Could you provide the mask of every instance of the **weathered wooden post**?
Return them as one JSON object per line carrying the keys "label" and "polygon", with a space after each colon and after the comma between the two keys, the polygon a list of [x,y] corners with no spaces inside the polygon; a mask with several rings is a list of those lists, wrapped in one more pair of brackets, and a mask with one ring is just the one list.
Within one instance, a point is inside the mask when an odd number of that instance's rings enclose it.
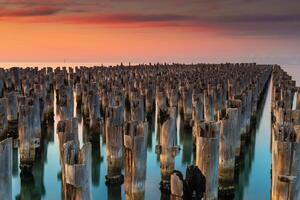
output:
{"label": "weathered wooden post", "polygon": [[75,86],[75,99],[77,103],[77,105],[81,105],[82,101],[82,91],[81,84],[80,83],[76,83]]}
{"label": "weathered wooden post", "polygon": [[234,100],[229,100],[228,103],[227,107],[232,108],[237,108],[238,114],[237,123],[234,130],[237,132],[234,135],[235,152],[235,156],[238,158],[240,157],[241,149],[241,128],[240,130],[241,122],[241,115],[242,110],[241,106],[242,102],[241,100],[236,99]]}
{"label": "weathered wooden post", "polygon": [[204,120],[207,121],[214,121],[215,119],[215,102],[216,96],[214,87],[208,86],[209,87],[205,90],[204,91]]}
{"label": "weathered wooden post", "polygon": [[145,186],[146,170],[146,160],[147,154],[145,139],[148,133],[148,122],[141,122],[131,121],[126,124],[124,139],[125,153],[125,187],[126,199],[140,200],[144,199]]}
{"label": "weathered wooden post", "polygon": [[247,89],[246,92],[247,96],[246,97],[246,104],[245,108],[246,122],[245,121],[246,125],[245,130],[247,135],[249,135],[250,130],[251,126],[251,122],[252,110],[252,91],[251,89]]}
{"label": "weathered wooden post", "polygon": [[59,140],[59,145],[60,157],[62,172],[62,182],[64,194],[64,198],[67,199],[69,199],[68,195],[71,194],[65,191],[67,191],[67,187],[65,167],[65,154],[64,144],[70,141],[72,141],[74,143],[79,145],[78,134],[78,122],[77,118],[71,118],[73,119],[68,119],[59,121],[57,125],[57,132]]}
{"label": "weathered wooden post", "polygon": [[155,89],[152,84],[149,84],[147,89],[146,87],[145,90],[145,109],[147,113],[150,113],[154,111],[155,103]]}
{"label": "weathered wooden post", "polygon": [[123,143],[124,113],[124,108],[121,104],[113,106],[108,107],[106,114],[105,120],[106,142],[107,147],[106,148],[107,170],[106,180],[108,184],[119,184],[123,183],[123,176],[121,172],[123,164],[122,159],[123,161]]}
{"label": "weathered wooden post", "polygon": [[35,98],[34,96],[32,100],[33,110],[33,134],[34,134],[36,138],[41,138],[41,117],[40,104],[40,100],[39,96],[35,95]]}
{"label": "weathered wooden post", "polygon": [[1,199],[6,200],[11,200],[12,198],[12,151],[13,149],[12,138],[8,138],[0,142],[0,189],[0,195]]}
{"label": "weathered wooden post", "polygon": [[292,171],[291,175],[296,177],[296,179],[292,186],[291,193],[291,197],[294,199],[300,199],[300,125],[294,125],[294,132],[296,139],[295,138],[294,148],[293,163],[292,168],[291,172]]}
{"label": "weathered wooden post", "polygon": [[235,88],[236,89],[234,86],[234,82],[233,84],[234,81],[232,79],[228,79],[228,84],[227,82],[228,88],[228,99],[230,100],[234,99],[234,97],[236,92]]}
{"label": "weathered wooden post", "polygon": [[95,91],[90,91],[89,98],[88,106],[89,110],[89,122],[90,130],[94,133],[99,134],[100,132],[100,128],[102,120],[100,112],[99,98],[98,93],[97,95]]}
{"label": "weathered wooden post", "polygon": [[297,95],[296,102],[296,109],[299,110],[300,110],[300,87],[298,87]]}
{"label": "weathered wooden post", "polygon": [[168,110],[167,105],[167,101],[166,96],[164,91],[162,91],[158,90],[156,93],[156,107],[159,112],[166,112]]}
{"label": "weathered wooden post", "polygon": [[130,111],[131,121],[143,121],[145,120],[144,103],[142,96],[140,94],[136,92],[132,92],[130,96]]}
{"label": "weathered wooden post", "polygon": [[0,73],[0,98],[3,98],[4,92],[4,85],[3,76],[4,74],[2,70]]}
{"label": "weathered wooden post", "polygon": [[0,140],[5,139],[7,136],[8,125],[7,116],[7,107],[6,109],[7,103],[7,99],[3,98],[0,98]]}
{"label": "weathered wooden post", "polygon": [[60,88],[58,97],[59,95],[58,109],[61,121],[62,120],[66,119],[70,119],[72,118],[74,113],[73,108],[73,94],[71,86],[62,86],[65,88]]}
{"label": "weathered wooden post", "polygon": [[7,98],[8,98],[7,113],[7,119],[9,123],[16,124],[18,119],[17,106],[17,97],[16,92],[12,91],[10,93],[9,91]]}
{"label": "weathered wooden post", "polygon": [[228,108],[223,110],[219,113],[220,129],[219,153],[219,185],[220,189],[226,196],[231,195],[234,191],[234,181],[235,159],[235,138],[237,133],[236,129],[238,121],[238,108]]}
{"label": "weathered wooden post", "polygon": [[178,100],[179,96],[178,93],[178,89],[176,88],[170,88],[167,90],[168,102],[168,106],[171,107],[177,107],[178,105]]}
{"label": "weathered wooden post", "polygon": [[54,94],[52,90],[47,92],[46,93],[44,99],[44,108],[42,116],[43,117],[43,121],[47,123],[53,123],[54,121]]}
{"label": "weathered wooden post", "polygon": [[66,186],[65,195],[67,199],[74,200],[88,200],[92,199],[91,192],[91,144],[87,143],[79,150],[78,142],[70,141],[64,144],[64,162]]}
{"label": "weathered wooden post", "polygon": [[199,121],[203,121],[204,119],[204,98],[202,93],[198,93],[195,91],[194,91],[192,99],[193,108],[192,117],[192,121],[194,122]]}
{"label": "weathered wooden post", "polygon": [[293,130],[290,124],[286,123],[279,126],[274,135],[275,139],[272,146],[273,147],[272,160],[272,199],[278,200],[283,199],[292,199],[291,192],[290,188],[297,177],[293,175],[291,170],[294,168],[296,174],[299,169],[299,161],[293,160],[293,157],[299,156],[300,147],[298,142],[298,144],[291,142],[293,135]]}
{"label": "weathered wooden post", "polygon": [[173,171],[175,167],[175,163],[174,159],[177,154],[179,150],[179,148],[177,145],[177,127],[176,125],[177,111],[176,107],[169,107],[167,112],[161,115],[160,117],[159,126],[161,126],[160,133],[159,141],[159,145],[156,146],[156,153],[158,153],[160,157],[160,164],[162,180],[161,181],[161,189],[164,190],[169,191],[170,189],[170,176]]}
{"label": "weathered wooden post", "polygon": [[22,177],[24,178],[31,177],[31,171],[32,165],[36,155],[36,148],[39,147],[40,143],[40,138],[35,136],[33,127],[34,123],[33,121],[34,115],[34,109],[32,105],[26,105],[28,104],[24,105],[20,105],[18,125],[19,145],[20,160],[21,176]]}
{"label": "weathered wooden post", "polygon": [[171,198],[169,199],[174,200],[183,200],[183,179],[182,181],[176,173],[173,173],[171,176],[170,180],[171,184]]}
{"label": "weathered wooden post", "polygon": [[197,127],[198,133],[196,139],[196,164],[204,175],[206,179],[206,189],[204,199],[211,200],[218,200],[218,172],[219,150],[219,146],[220,122],[204,122],[197,124],[198,128]]}
{"label": "weathered wooden post", "polygon": [[222,110],[226,103],[224,95],[224,90],[222,84],[218,83],[216,87],[216,93],[215,93],[216,95],[214,113],[215,111],[215,115],[217,115],[217,113],[221,110]]}
{"label": "weathered wooden post", "polygon": [[192,119],[192,97],[193,93],[191,88],[187,86],[187,87],[184,88],[182,92],[183,111],[183,119],[185,123],[185,124],[189,124],[191,119]]}
{"label": "weathered wooden post", "polygon": [[[273,122],[272,127],[272,199],[300,199],[300,189],[299,191],[300,183],[300,142],[299,138],[300,110],[291,110],[293,103],[295,87],[295,82],[291,80],[291,77],[278,66],[275,66],[273,72],[273,82],[272,105]],[[296,103],[296,109],[297,107],[297,101]]]}

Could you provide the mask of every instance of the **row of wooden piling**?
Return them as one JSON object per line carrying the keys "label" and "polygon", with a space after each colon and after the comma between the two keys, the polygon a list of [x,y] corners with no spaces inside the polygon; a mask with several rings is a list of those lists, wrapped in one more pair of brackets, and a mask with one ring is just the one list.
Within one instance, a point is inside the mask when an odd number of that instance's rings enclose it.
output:
{"label": "row of wooden piling", "polygon": [[[217,199],[219,191],[233,190],[234,174],[235,167],[241,153],[242,139],[249,134],[251,120],[256,114],[257,103],[270,76],[273,67],[267,65],[261,66],[254,63],[236,64],[217,64],[219,65],[207,64],[185,65],[180,64],[164,65],[150,65],[103,67],[50,68],[39,69],[35,68],[15,68],[0,71],[0,120],[4,125],[0,132],[1,138],[13,137],[19,146],[21,172],[24,178],[30,174],[33,163],[38,153],[39,145],[42,135],[41,128],[52,122],[54,113],[57,113],[59,121],[56,128],[59,140],[60,159],[62,170],[62,185],[65,199],[91,199],[90,187],[91,179],[91,146],[95,142],[99,142],[99,132],[105,132],[103,140],[106,144],[106,151],[107,169],[106,182],[108,186],[122,184],[125,180],[125,191],[127,199],[143,199],[145,190],[147,148],[146,139],[149,134],[148,117],[155,113],[157,120],[157,127],[158,143],[156,147],[156,152],[159,157],[161,172],[161,188],[169,193],[172,186],[170,182],[172,172],[176,169],[175,158],[180,149],[177,140],[177,119],[181,115],[185,125],[193,128],[192,132],[194,139],[196,158],[195,164],[202,172],[206,178],[205,199]],[[91,144],[87,143],[80,149],[78,134],[78,121],[77,112],[82,113],[84,120],[88,125],[93,135],[90,139]],[[18,128],[15,133],[10,132],[12,126]],[[121,172],[125,167],[125,178]]]}
{"label": "row of wooden piling", "polygon": [[271,141],[272,149],[272,199],[277,200],[283,200],[281,199],[289,200],[300,199],[300,88],[296,86],[296,82],[279,66],[275,66],[273,71],[272,82],[273,80],[272,95],[272,143]]}
{"label": "row of wooden piling", "polygon": [[6,69],[0,68],[0,115],[1,127],[0,131],[1,149],[1,160],[0,164],[1,168],[0,190],[1,194],[1,199],[12,199],[11,188],[12,177],[11,173],[12,163],[12,154],[13,148],[19,148],[21,174],[20,174],[22,181],[32,179],[31,169],[34,162],[38,155],[41,154],[40,141],[46,136],[42,134],[42,127],[46,126],[49,121],[53,121],[53,111],[52,80],[53,76],[50,69],[44,69],[40,70],[31,68],[24,69],[16,68]]}
{"label": "row of wooden piling", "polygon": [[[251,120],[256,114],[257,103],[268,80],[272,69],[270,66],[262,67],[251,78],[251,72],[245,80],[243,74],[237,74],[235,79],[226,81],[227,84],[215,84],[215,86],[208,84],[203,93],[193,94],[194,113],[193,117],[193,133],[196,149],[196,160],[195,165],[198,166],[206,178],[206,189],[204,199],[218,199],[218,194],[228,195],[232,195],[234,189],[235,167],[241,154],[241,142],[243,138],[249,134]],[[255,69],[255,64],[248,67]],[[182,192],[174,191],[175,195]]]}

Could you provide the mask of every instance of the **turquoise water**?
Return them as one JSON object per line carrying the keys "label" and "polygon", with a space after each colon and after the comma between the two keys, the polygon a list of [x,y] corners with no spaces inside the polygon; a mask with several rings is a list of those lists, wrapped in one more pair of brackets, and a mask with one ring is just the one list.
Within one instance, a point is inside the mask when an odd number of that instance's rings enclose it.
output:
{"label": "turquoise water", "polygon": [[[266,92],[267,92],[261,103],[255,127],[253,129],[250,140],[247,144],[244,144],[244,158],[241,164],[238,178],[236,181],[236,199],[245,199],[249,200],[256,199],[270,199],[271,179],[271,156],[270,145],[271,123],[271,91],[271,81]],[[59,158],[58,138],[55,130],[57,122],[60,119],[55,115],[55,123],[49,128],[43,131],[47,133],[42,143],[43,147],[42,156],[34,163],[33,174],[35,180],[31,182],[21,183],[20,179],[19,160],[17,148],[14,151],[13,182],[13,196],[17,199],[45,199],[50,200],[62,198],[60,174],[61,169]],[[105,185],[106,165],[105,152],[106,146],[100,134],[100,144],[93,144],[92,155],[92,194],[94,199],[125,199],[124,184],[119,187],[109,188]],[[158,140],[156,131],[155,116],[149,121],[151,130],[147,140],[147,161],[146,180],[145,185],[146,189],[145,194],[145,199],[168,199],[168,196],[162,195],[159,189],[159,184],[161,179],[159,159],[155,152],[155,146]],[[192,143],[191,129],[184,128],[178,117],[178,140],[181,150],[175,159],[175,169],[182,171],[185,175],[186,166],[194,162]],[[297,80],[298,86],[300,82],[300,69],[294,66],[284,68]],[[86,130],[82,122],[79,125],[79,134],[81,145],[86,141]]]}
{"label": "turquoise water", "polygon": [[241,164],[238,181],[237,180],[235,198],[236,200],[243,199],[248,200],[259,199],[263,199],[267,200],[270,199],[271,183],[271,166],[272,158],[270,146],[271,140],[271,89],[272,81],[271,81],[266,91],[267,93],[262,100],[257,117],[255,126],[251,133],[250,142],[247,144],[245,144],[246,148],[244,155],[244,158]]}

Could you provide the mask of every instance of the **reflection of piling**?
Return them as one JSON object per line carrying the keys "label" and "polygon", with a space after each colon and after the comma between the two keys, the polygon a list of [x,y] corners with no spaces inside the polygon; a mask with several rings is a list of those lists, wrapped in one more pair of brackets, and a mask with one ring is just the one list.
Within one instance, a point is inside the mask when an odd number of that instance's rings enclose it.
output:
{"label": "reflection of piling", "polygon": [[146,142],[145,138],[148,133],[148,122],[136,122],[132,121],[127,124],[125,130],[124,140],[125,152],[125,187],[126,199],[140,200],[144,199],[145,186],[146,170],[146,146],[145,142]]}
{"label": "reflection of piling", "polygon": [[217,122],[206,122],[197,124],[198,128],[197,129],[198,131],[196,139],[196,164],[204,175],[206,179],[206,189],[204,197],[205,199],[214,200],[218,199],[218,171],[219,149],[219,144],[220,124]]}
{"label": "reflection of piling", "polygon": [[12,138],[8,138],[0,142],[0,174],[1,172],[0,181],[0,195],[1,199],[6,200],[11,200],[12,198],[12,152],[13,148],[12,143]]}

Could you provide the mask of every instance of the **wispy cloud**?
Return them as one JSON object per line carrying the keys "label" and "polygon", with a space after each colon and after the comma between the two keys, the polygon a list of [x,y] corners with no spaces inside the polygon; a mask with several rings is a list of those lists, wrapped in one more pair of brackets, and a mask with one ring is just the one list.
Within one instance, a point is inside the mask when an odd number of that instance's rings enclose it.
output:
{"label": "wispy cloud", "polygon": [[171,22],[175,22],[188,21],[192,19],[194,17],[186,15],[166,14],[149,14],[127,13],[122,13],[120,14],[98,14],[94,15],[76,16],[72,15],[64,16],[54,19],[56,20],[60,20],[61,22],[68,23],[90,24],[129,24],[134,23],[132,24],[143,23],[152,23]]}
{"label": "wispy cloud", "polygon": [[300,26],[300,2],[296,0],[283,1],[279,0],[267,1],[269,0],[239,0],[217,1],[205,0],[201,1],[197,0],[188,0],[184,1],[174,0],[168,0],[164,1],[156,0],[151,1],[141,0],[120,0],[110,1],[88,0],[0,0],[0,19],[11,20],[30,23],[36,22],[49,23],[58,23],[81,24],[111,26],[123,28],[140,27],[146,28],[161,27],[175,27],[193,30],[202,29],[204,26],[212,29],[218,29],[229,34],[238,35],[296,35],[300,36],[300,31],[298,27]]}
{"label": "wispy cloud", "polygon": [[230,16],[220,17],[219,18],[214,20],[215,22],[236,23],[267,23],[265,22],[273,23],[292,22],[300,22],[300,14],[294,14],[296,15],[288,14],[275,14],[277,15],[272,14],[270,15],[234,15]]}
{"label": "wispy cloud", "polygon": [[0,8],[0,17],[19,17],[38,16],[47,16],[57,14],[61,9],[56,7],[50,6],[36,6],[38,7],[27,8],[27,7],[11,9],[4,8]]}

